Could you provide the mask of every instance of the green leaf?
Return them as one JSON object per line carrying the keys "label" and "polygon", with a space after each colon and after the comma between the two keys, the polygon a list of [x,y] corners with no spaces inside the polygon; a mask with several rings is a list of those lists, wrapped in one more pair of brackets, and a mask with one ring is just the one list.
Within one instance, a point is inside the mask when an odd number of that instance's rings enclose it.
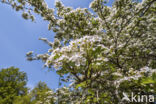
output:
{"label": "green leaf", "polygon": [[142,83],[143,85],[148,84],[154,84],[155,82],[151,77],[147,77],[149,78],[142,79]]}

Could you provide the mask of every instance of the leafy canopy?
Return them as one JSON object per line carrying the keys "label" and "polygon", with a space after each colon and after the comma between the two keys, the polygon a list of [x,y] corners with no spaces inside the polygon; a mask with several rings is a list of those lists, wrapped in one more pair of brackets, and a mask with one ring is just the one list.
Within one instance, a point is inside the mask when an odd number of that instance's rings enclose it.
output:
{"label": "leafy canopy", "polygon": [[1,69],[0,72],[0,104],[13,104],[13,102],[15,98],[15,97],[19,96],[23,96],[27,94],[27,90],[28,90],[26,86],[27,81],[27,77],[25,72],[18,71],[20,70],[18,68],[10,67],[11,68]]}

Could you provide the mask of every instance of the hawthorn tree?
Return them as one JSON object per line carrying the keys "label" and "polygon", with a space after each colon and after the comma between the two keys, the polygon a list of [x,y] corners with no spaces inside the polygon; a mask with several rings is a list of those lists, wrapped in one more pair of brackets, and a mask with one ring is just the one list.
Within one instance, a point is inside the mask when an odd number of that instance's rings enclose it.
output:
{"label": "hawthorn tree", "polygon": [[[155,16],[156,8],[156,0],[142,0],[140,3],[136,0],[116,0],[112,5],[112,7],[107,6],[107,0],[93,0],[90,4],[90,8],[94,11],[91,11],[86,8],[79,8],[73,9],[73,8],[64,6],[60,1],[57,1],[55,5],[56,9],[49,8],[44,0],[2,0],[1,2],[5,3],[12,6],[16,11],[23,11],[22,16],[26,19],[30,19],[34,22],[34,18],[31,12],[34,12],[42,16],[44,20],[49,22],[48,30],[55,32],[55,38],[53,42],[48,41],[46,38],[39,38],[47,43],[51,47],[46,54],[35,55],[31,52],[27,53],[28,60],[42,60],[45,64],[45,66],[51,68],[52,70],[56,70],[57,74],[61,77],[62,81],[69,82],[72,84],[66,88],[61,88],[57,90],[57,99],[56,103],[65,104],[63,103],[78,104],[117,104],[123,103],[122,98],[123,97],[122,93],[125,92],[131,95],[131,92],[145,94],[152,94],[156,93],[156,76],[155,72],[156,66],[156,14]],[[125,100],[123,104],[126,104]]]}

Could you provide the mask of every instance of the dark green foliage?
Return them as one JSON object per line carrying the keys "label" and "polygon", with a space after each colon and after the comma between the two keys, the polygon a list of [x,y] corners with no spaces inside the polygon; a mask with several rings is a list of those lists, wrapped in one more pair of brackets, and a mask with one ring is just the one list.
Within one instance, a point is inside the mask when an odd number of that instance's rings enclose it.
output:
{"label": "dark green foliage", "polygon": [[11,68],[1,69],[0,72],[0,104],[12,104],[14,99],[15,99],[15,97],[19,96],[23,96],[27,94],[27,90],[28,90],[26,86],[27,81],[27,77],[25,72],[20,72],[18,68],[10,67]]}

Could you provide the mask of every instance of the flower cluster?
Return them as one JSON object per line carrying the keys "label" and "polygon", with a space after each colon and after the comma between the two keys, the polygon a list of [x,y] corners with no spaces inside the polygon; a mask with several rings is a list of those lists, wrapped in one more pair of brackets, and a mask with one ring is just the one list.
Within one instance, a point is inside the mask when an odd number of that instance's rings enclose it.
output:
{"label": "flower cluster", "polygon": [[[106,50],[109,48],[105,47],[102,43],[101,45],[102,39],[102,37],[96,35],[94,36],[85,36],[82,38],[74,40],[71,41],[68,46],[65,46],[61,48],[58,48],[52,51],[52,52],[46,63],[47,66],[53,64],[56,69],[60,69],[58,68],[62,67],[63,63],[68,63],[72,62],[76,64],[74,65],[77,66],[77,67],[81,65],[83,66],[86,65],[86,61],[88,56],[91,51],[96,51],[99,47],[102,50]],[[100,61],[98,62],[108,61],[108,59],[98,56],[95,60]],[[91,57],[90,55],[89,57]]]}
{"label": "flower cluster", "polygon": [[128,74],[127,72],[127,76],[126,76],[119,71],[119,72],[112,73],[114,74],[112,75],[120,76],[120,79],[119,79],[115,81],[114,82],[115,85],[118,89],[120,85],[120,84],[125,81],[138,80],[139,78],[143,78],[145,75],[149,77],[151,77],[153,73],[156,73],[156,69],[152,69],[146,66],[144,67],[139,70],[135,70],[132,68],[130,68]]}

